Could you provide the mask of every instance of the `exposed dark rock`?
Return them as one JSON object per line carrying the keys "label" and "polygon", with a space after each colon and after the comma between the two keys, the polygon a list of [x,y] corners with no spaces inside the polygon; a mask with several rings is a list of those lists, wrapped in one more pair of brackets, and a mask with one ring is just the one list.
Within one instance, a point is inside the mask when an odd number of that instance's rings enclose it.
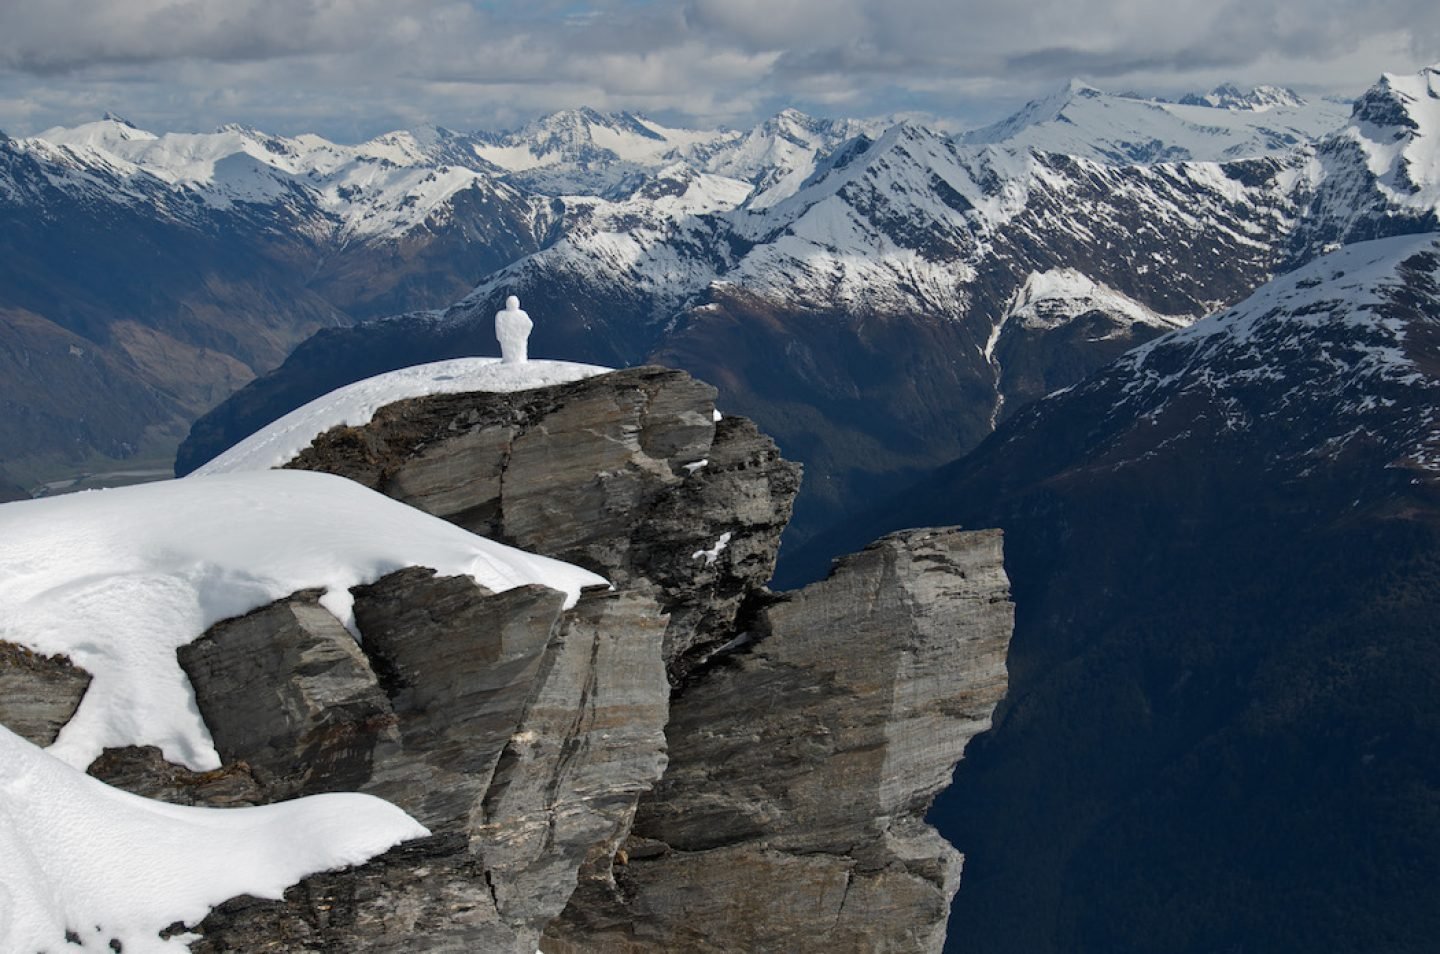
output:
{"label": "exposed dark rock", "polygon": [[380,409],[366,428],[338,427],[320,436],[289,465],[344,475],[489,538],[588,567],[620,587],[647,586],[670,615],[665,655],[677,680],[709,651],[729,639],[744,596],[768,581],[799,480],[799,467],[782,459],[772,442],[743,419],[714,420],[714,389],[680,371],[644,366],[559,386],[515,393],[445,395],[402,401]]}
{"label": "exposed dark rock", "polygon": [[[339,788],[375,793],[399,806],[437,833],[426,848],[404,848],[353,872],[316,875],[288,893],[285,902],[236,901],[200,926],[206,950],[412,950],[419,935],[426,950],[532,951],[541,930],[564,906],[588,857],[609,857],[628,830],[637,799],[663,772],[668,690],[661,651],[666,622],[653,600],[638,592],[587,591],[571,611],[563,611],[564,594],[536,585],[491,594],[466,577],[437,578],[432,570],[411,567],[355,590],[355,615],[364,648],[306,591],[215,627],[181,653],[201,710],[228,767],[210,775],[225,779],[252,770],[260,789],[248,800],[265,801]],[[192,804],[234,804],[230,791],[203,785],[163,761],[140,774],[131,755],[109,774],[156,797]],[[444,910],[456,916],[437,925]]]}
{"label": "exposed dark rock", "polygon": [[195,772],[166,761],[160,749],[152,746],[106,749],[87,769],[88,773],[106,783],[138,795],[175,804],[214,807],[236,807],[261,804],[271,801],[255,778],[248,764],[241,762],[229,763],[214,771]]}
{"label": "exposed dark rock", "polygon": [[201,938],[191,944],[192,954],[228,954],[232,952],[324,952],[330,954],[357,952],[436,952],[440,954],[477,954],[481,952],[512,952],[530,954],[535,945],[500,921],[490,900],[482,859],[469,850],[463,834],[448,834],[409,842],[359,867],[313,875],[287,890],[281,902],[244,897],[233,899],[215,908],[198,928]]}
{"label": "exposed dark rock", "polygon": [[[434,832],[359,868],[309,877],[278,902],[235,899],[198,926],[199,950],[533,951],[546,930],[546,951],[938,950],[961,859],[922,819],[929,804],[1003,692],[1010,614],[998,534],[939,530],[896,534],[839,565],[831,579],[792,595],[765,589],[800,475],[746,419],[714,419],[714,390],[681,372],[642,367],[530,392],[431,396],[386,406],[365,427],[341,427],[319,436],[294,464],[339,473],[480,533],[605,573],[615,587],[588,589],[568,611],[561,593],[533,585],[491,594],[466,577],[439,578],[428,568],[406,568],[352,592],[361,645],[305,591],[221,625],[181,652],[203,715],[228,766],[258,781],[261,801],[341,787],[388,798]],[[191,802],[196,784],[184,778],[150,788]]]}
{"label": "exposed dark rock", "polygon": [[998,533],[943,530],[895,534],[839,564],[829,579],[775,602],[756,615],[753,646],[738,647],[675,696],[667,732],[672,762],[660,784],[641,800],[625,860],[612,877],[587,880],[546,935],[546,951],[938,951],[960,870],[960,856],[921,820],[931,800],[946,784],[969,739],[985,729],[1007,682],[1004,663],[1012,616]]}
{"label": "exposed dark rock", "polygon": [[0,641],[0,723],[37,745],[48,746],[54,742],[59,732],[74,714],[90,682],[90,675],[77,667],[65,656],[44,656],[12,643]]}
{"label": "exposed dark rock", "polygon": [[[664,656],[678,688],[667,733],[672,761],[658,789],[643,799],[634,829],[605,815],[592,822],[577,892],[546,940],[558,950],[937,950],[959,871],[959,857],[921,819],[972,735],[984,729],[1005,684],[1004,661],[1011,619],[998,535],[944,531],[897,535],[843,564],[832,579],[796,595],[776,597],[763,588],[798,476],[748,420],[713,421],[713,390],[678,372],[643,367],[536,392],[435,396],[382,407],[369,425],[322,434],[294,464],[343,474],[471,529],[606,573],[619,586],[619,602],[653,594],[669,613]],[[544,742],[573,719],[579,684],[556,693],[552,723],[516,734],[501,759],[483,818],[515,834],[485,833],[487,865],[500,845],[513,845],[522,860],[493,881],[501,909],[556,890],[555,868],[570,872],[582,859],[539,850],[556,823],[519,824],[547,773],[528,763],[562,755]]]}
{"label": "exposed dark rock", "polygon": [[422,568],[393,573],[372,586],[356,588],[356,621],[365,637],[364,648],[382,682],[397,720],[402,752],[378,765],[364,790],[400,805],[431,830],[468,831],[504,746],[517,731],[536,680],[538,668],[560,620],[565,595],[542,586],[523,586],[492,596],[464,577],[438,578]]}
{"label": "exposed dark rock", "polygon": [[4,470],[0,467],[0,503],[31,499],[29,492],[12,479]]}
{"label": "exposed dark rock", "polygon": [[271,802],[319,792],[356,790],[371,777],[376,746],[393,742],[395,717],[354,639],[331,613],[318,605],[318,591],[307,591],[268,605],[245,616],[218,623],[200,639],[179,649],[179,660],[195,691],[197,703],[224,762],[246,761]]}
{"label": "exposed dark rock", "polygon": [[606,869],[629,828],[638,797],[658,779],[666,766],[664,725],[668,716],[668,688],[661,650],[666,621],[652,601],[636,593],[588,593],[567,617],[559,639],[551,643],[544,671],[523,721],[503,753],[471,840],[483,852],[499,910],[510,920],[542,929],[563,907],[573,891],[582,862],[589,861]]}

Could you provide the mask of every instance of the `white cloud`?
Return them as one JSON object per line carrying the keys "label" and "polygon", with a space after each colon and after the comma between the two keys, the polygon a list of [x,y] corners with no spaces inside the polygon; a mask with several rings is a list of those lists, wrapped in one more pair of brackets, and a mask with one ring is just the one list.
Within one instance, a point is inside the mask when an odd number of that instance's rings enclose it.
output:
{"label": "white cloud", "polygon": [[55,123],[75,123],[111,108],[153,128],[207,128],[226,121],[245,121],[278,131],[362,135],[424,120],[462,127],[506,123],[540,111],[582,104],[741,124],[785,104],[868,115],[908,109],[955,117],[1011,105],[1077,74],[1107,88],[1192,88],[1223,80],[1292,83],[1327,92],[1356,92],[1385,69],[1405,71],[1440,58],[1440,7],[1431,0],[1226,0],[1178,5],[1158,0],[702,0],[488,0],[0,0],[0,125],[22,133]]}

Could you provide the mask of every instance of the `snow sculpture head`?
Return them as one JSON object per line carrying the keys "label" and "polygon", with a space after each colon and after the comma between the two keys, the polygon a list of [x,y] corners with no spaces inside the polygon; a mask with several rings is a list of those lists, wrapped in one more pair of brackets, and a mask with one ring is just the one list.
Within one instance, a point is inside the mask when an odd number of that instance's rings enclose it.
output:
{"label": "snow sculpture head", "polygon": [[495,320],[496,336],[500,343],[502,354],[502,362],[507,364],[522,363],[528,360],[528,337],[533,325],[527,313],[519,308],[519,300],[517,296],[512,295],[507,297],[504,310],[496,313]]}

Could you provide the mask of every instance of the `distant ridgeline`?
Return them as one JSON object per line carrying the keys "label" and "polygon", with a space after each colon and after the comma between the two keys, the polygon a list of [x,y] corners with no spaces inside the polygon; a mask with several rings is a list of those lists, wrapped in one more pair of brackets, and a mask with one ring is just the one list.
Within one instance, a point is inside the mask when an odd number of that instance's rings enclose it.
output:
{"label": "distant ridgeline", "polygon": [[[963,454],[1031,400],[1076,383],[1135,345],[1238,301],[1269,279],[1348,241],[1433,228],[1440,186],[1429,181],[1430,73],[1388,78],[1363,98],[1351,123],[1333,103],[1249,109],[1174,104],[1112,96],[1078,84],[1021,112],[1010,126],[951,138],[911,123],[873,131],[787,114],[743,137],[687,145],[670,133],[671,153],[655,138],[641,137],[604,167],[636,174],[597,196],[558,199],[564,211],[540,248],[488,276],[449,309],[325,331],[298,348],[278,371],[253,383],[197,424],[177,459],[182,474],[278,415],[335,386],[403,364],[494,350],[490,319],[507,294],[518,294],[536,319],[531,352],[619,366],[650,360],[688,370],[720,387],[722,407],[756,419],[808,472],[784,552],[895,487]],[[535,184],[565,168],[564,155],[514,141],[490,157],[513,162],[501,181]],[[1171,142],[1159,165],[1127,158],[1125,143]],[[581,143],[616,137],[583,115],[564,127]],[[644,148],[655,163],[640,176]]]}

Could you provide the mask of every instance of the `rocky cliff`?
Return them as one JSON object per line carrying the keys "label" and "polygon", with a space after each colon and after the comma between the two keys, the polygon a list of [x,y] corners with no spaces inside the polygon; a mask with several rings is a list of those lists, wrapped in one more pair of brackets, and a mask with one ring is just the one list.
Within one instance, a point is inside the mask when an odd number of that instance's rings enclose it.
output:
{"label": "rocky cliff", "polygon": [[[306,590],[215,627],[179,653],[224,767],[200,774],[166,764],[155,749],[107,750],[90,772],[141,794],[192,804],[245,805],[334,790],[360,790],[392,800],[433,832],[358,868],[308,877],[278,901],[235,898],[192,927],[195,951],[395,950],[529,951],[939,950],[961,858],[922,818],[1003,692],[1011,613],[998,533],[931,530],[894,534],[838,565],[830,579],[791,595],[766,590],[800,474],[748,420],[716,417],[713,389],[680,372],[641,367],[533,392],[431,396],[383,407],[368,426],[327,431],[290,465],[339,473],[484,535],[588,567],[614,581],[564,610],[562,594],[534,585],[491,594],[469,579],[408,567],[353,591],[359,643]],[[85,675],[57,660],[0,652],[0,720],[47,742],[84,692]]]}

